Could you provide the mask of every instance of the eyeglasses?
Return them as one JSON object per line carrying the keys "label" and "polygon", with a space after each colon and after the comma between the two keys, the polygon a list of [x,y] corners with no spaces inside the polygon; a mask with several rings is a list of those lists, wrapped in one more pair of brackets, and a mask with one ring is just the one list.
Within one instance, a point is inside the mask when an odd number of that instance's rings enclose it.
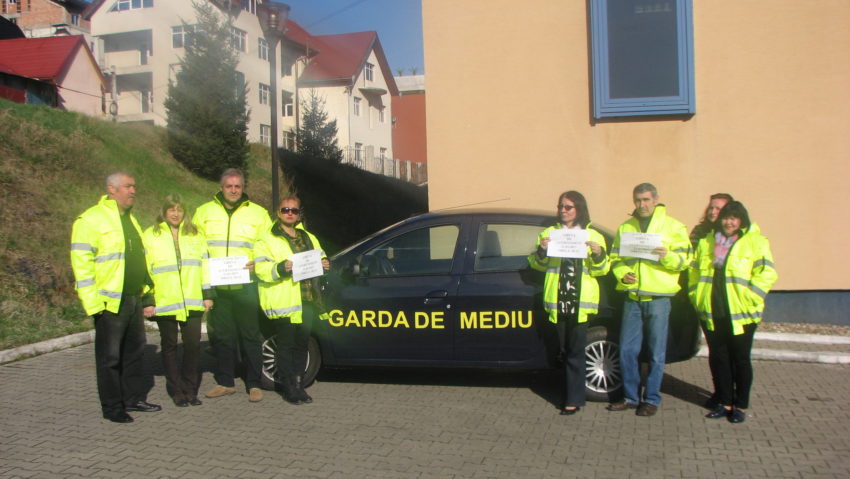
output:
{"label": "eyeglasses", "polygon": [[576,208],[575,207],[574,205],[568,205],[561,204],[557,205],[558,209],[563,209],[567,211],[571,211]]}
{"label": "eyeglasses", "polygon": [[289,214],[298,215],[301,213],[301,209],[299,208],[282,207],[281,209],[280,207],[280,212],[284,214]]}

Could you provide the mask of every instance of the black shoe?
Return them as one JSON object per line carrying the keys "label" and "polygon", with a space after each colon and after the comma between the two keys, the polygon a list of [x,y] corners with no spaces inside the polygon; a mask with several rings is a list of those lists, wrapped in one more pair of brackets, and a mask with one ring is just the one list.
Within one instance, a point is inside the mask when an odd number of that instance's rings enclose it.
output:
{"label": "black shoe", "polygon": [[149,412],[154,412],[159,411],[162,409],[160,405],[153,404],[142,400],[132,405],[126,406],[125,409],[126,411]]}
{"label": "black shoe", "polygon": [[130,423],[135,420],[124,411],[116,413],[109,413],[111,414],[104,413],[103,417],[108,420],[117,423]]}
{"label": "black shoe", "polygon": [[303,404],[304,401],[298,392],[297,385],[295,378],[287,377],[282,379],[281,383],[282,391],[283,396],[286,401],[292,404],[297,405]]}
{"label": "black shoe", "polygon": [[560,410],[560,415],[565,415],[563,416],[569,415],[573,415],[579,412],[581,408],[579,407],[574,407],[573,409],[569,409],[565,407]]}
{"label": "black shoe", "polygon": [[202,401],[196,397],[194,397],[188,401],[191,406],[197,406],[202,405]]}
{"label": "black shoe", "polygon": [[735,408],[729,413],[728,418],[729,422],[734,423],[743,423],[746,418],[746,412]]}
{"label": "black shoe", "polygon": [[725,417],[729,416],[733,410],[728,409],[721,405],[718,405],[711,411],[704,416],[705,418],[714,419]]}
{"label": "black shoe", "polygon": [[180,407],[188,407],[189,405],[189,401],[188,401],[184,399],[180,400],[175,400],[174,402],[175,406]]}
{"label": "black shoe", "polygon": [[296,377],[296,392],[298,396],[302,402],[308,404],[313,402],[313,398],[308,394],[304,388],[301,376]]}

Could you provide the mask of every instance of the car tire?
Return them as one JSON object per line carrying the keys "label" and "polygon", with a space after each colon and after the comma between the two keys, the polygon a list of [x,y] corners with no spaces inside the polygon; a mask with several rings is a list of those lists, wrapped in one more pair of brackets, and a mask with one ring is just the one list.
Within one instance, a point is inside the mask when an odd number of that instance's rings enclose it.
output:
{"label": "car tire", "polygon": [[616,399],[616,395],[621,393],[622,385],[622,376],[619,361],[619,344],[611,338],[608,329],[604,327],[593,327],[588,330],[585,350],[586,368],[586,398],[590,401],[612,401]]}
{"label": "car tire", "polygon": [[[276,365],[275,361],[276,347],[276,335],[270,335],[262,344],[262,363],[261,380],[263,388],[269,390],[275,390],[275,382]],[[308,342],[308,348],[307,365],[302,380],[302,384],[306,387],[313,383],[321,367],[322,362],[321,351],[317,340],[311,336]]]}

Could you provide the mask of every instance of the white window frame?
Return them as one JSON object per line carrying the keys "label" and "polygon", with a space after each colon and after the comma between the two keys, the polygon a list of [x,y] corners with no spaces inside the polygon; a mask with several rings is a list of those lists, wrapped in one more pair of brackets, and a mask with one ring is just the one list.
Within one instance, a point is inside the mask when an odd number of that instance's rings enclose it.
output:
{"label": "white window frame", "polygon": [[269,104],[271,90],[269,85],[263,83],[259,83],[259,87],[258,91],[259,95],[259,102],[261,105],[265,105]]}
{"label": "white window frame", "polygon": [[365,80],[369,82],[375,81],[374,80],[374,65],[370,63],[367,62],[365,65]]}
{"label": "white window frame", "polygon": [[260,59],[268,61],[269,59],[269,48],[268,43],[263,37],[258,37],[258,56]]}
{"label": "white window frame", "polygon": [[270,145],[271,141],[271,126],[264,124],[260,124],[260,142],[264,145]]}
{"label": "white window frame", "polygon": [[361,98],[357,97],[353,97],[353,115],[358,117],[361,116]]}
{"label": "white window frame", "polygon": [[239,29],[235,27],[231,27],[230,37],[233,48],[241,52],[247,52],[247,32],[243,30]]}

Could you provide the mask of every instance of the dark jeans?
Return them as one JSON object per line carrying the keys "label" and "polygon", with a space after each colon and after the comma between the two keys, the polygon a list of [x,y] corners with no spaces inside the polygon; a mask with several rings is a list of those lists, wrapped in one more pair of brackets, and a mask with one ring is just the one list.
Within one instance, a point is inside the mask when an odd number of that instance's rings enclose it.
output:
{"label": "dark jeans", "polygon": [[240,347],[245,367],[244,380],[247,388],[261,388],[260,376],[262,364],[261,355],[262,342],[258,318],[259,302],[256,283],[249,283],[238,289],[217,288],[214,303],[210,316],[215,334],[213,345],[217,361],[217,369],[214,376],[219,386],[234,387],[235,370],[238,352]]}
{"label": "dark jeans", "polygon": [[[199,382],[198,366],[199,362],[202,312],[193,310],[186,321],[177,321],[174,316],[159,316],[155,318],[158,324],[161,338],[161,351],[166,380],[166,388],[170,396],[176,401],[190,400],[197,397]],[[182,336],[183,350],[182,367],[178,365],[178,327]]]}
{"label": "dark jeans", "polygon": [[744,409],[749,408],[749,400],[753,379],[753,370],[751,362],[751,351],[757,324],[751,324],[744,326],[744,333],[740,335],[733,335],[731,321],[728,317],[715,320],[715,331],[709,331],[704,329],[709,350],[709,364],[715,391],[714,396],[719,404]]}
{"label": "dark jeans", "polygon": [[143,357],[146,341],[141,302],[138,296],[123,295],[118,314],[106,311],[94,319],[95,331],[95,355],[98,390],[103,414],[114,414],[124,411],[125,407],[146,399],[149,380],[145,375],[143,364]]}
{"label": "dark jeans", "polygon": [[287,318],[275,319],[276,327],[276,359],[279,379],[290,378],[298,376],[303,376],[307,365],[307,359],[308,345],[313,322],[317,316],[317,312],[313,303],[305,302],[302,306],[302,323],[293,323]]}
{"label": "dark jeans", "polygon": [[577,407],[585,405],[586,360],[585,353],[587,330],[587,323],[577,323],[575,319],[559,318],[556,326],[564,359],[565,381],[565,395],[563,405],[567,407]]}

